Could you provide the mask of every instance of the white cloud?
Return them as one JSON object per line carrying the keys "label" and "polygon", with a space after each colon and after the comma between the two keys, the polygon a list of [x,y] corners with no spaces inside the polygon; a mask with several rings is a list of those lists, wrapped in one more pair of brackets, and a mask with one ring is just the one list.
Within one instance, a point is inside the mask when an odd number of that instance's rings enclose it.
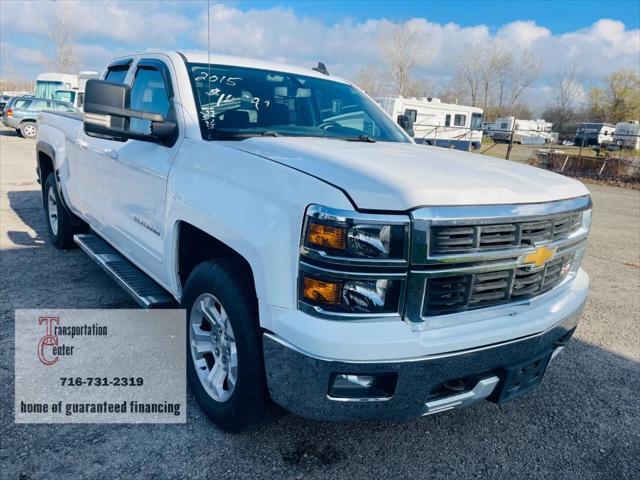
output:
{"label": "white cloud", "polygon": [[56,2],[48,1],[19,2],[9,0],[0,2],[1,10],[0,26],[4,35],[16,33],[46,36],[49,29],[53,27],[56,9],[60,3],[67,8],[80,38],[101,38],[129,44],[144,44],[155,47],[168,47],[176,44],[180,35],[189,30],[194,25],[188,18],[180,13],[179,3],[156,1],[123,2],[103,0],[99,1],[76,1],[68,0]]}
{"label": "white cloud", "polygon": [[[640,70],[640,30],[628,30],[622,22],[603,19],[586,28],[563,34],[554,34],[548,29],[532,21],[522,20],[503,25],[494,33],[485,25],[463,27],[455,23],[442,24],[415,17],[406,23],[420,35],[428,61],[419,69],[420,74],[433,80],[438,88],[444,88],[455,71],[457,57],[472,45],[484,45],[489,48],[496,43],[508,44],[515,53],[526,48],[531,49],[544,65],[544,76],[531,92],[542,92],[550,77],[565,70],[568,64],[575,65],[583,83],[594,83],[607,74],[622,68]],[[380,33],[394,24],[389,20],[373,19],[358,21],[347,19],[329,24],[316,18],[296,13],[292,8],[280,7],[243,10],[234,4],[215,2],[211,11],[213,52],[260,58],[289,63],[311,66],[323,61],[332,73],[350,77],[363,65],[382,63],[379,46]],[[79,35],[78,43],[87,68],[99,69],[111,57],[120,53],[158,48],[205,49],[207,44],[206,10],[197,3],[154,1],[135,2],[99,1],[70,3]],[[5,55],[17,70],[32,71],[37,60],[52,55],[47,49],[46,32],[53,16],[55,4],[51,2],[15,2],[0,0],[0,26],[3,42],[22,46]],[[33,39],[29,44],[15,40],[16,36]],[[540,95],[528,95],[534,100]]]}

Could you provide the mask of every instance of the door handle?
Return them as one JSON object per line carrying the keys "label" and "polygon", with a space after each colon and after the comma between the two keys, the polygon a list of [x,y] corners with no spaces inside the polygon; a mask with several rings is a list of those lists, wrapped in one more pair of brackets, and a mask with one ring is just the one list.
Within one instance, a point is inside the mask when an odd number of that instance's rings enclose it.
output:
{"label": "door handle", "polygon": [[77,146],[82,149],[86,149],[88,146],[88,142],[84,141],[86,140],[79,139],[75,139],[73,143]]}
{"label": "door handle", "polygon": [[102,155],[109,158],[114,160],[118,159],[118,155],[117,151],[114,150],[109,148],[107,148],[100,151],[101,155]]}

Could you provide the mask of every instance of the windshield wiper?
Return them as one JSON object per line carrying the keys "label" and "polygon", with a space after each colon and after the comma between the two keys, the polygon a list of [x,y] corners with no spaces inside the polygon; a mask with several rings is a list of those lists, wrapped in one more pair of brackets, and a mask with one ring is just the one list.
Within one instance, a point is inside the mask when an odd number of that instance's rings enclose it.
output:
{"label": "windshield wiper", "polygon": [[260,131],[254,130],[238,130],[214,129],[214,135],[216,139],[238,139],[240,140],[260,136],[266,136],[277,137],[279,136],[278,132],[271,130],[264,130]]}
{"label": "windshield wiper", "polygon": [[377,141],[371,137],[367,135],[360,135],[356,137],[335,137],[341,139],[342,139],[346,141],[357,142],[374,143]]}

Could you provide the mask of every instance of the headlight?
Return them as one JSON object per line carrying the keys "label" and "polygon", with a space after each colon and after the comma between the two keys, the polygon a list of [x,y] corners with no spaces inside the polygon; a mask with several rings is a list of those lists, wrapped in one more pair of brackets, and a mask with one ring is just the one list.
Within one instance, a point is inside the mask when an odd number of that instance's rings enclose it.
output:
{"label": "headlight", "polygon": [[401,314],[403,293],[405,288],[408,266],[410,220],[408,216],[363,214],[353,211],[337,210],[312,204],[307,209],[302,232],[298,299],[300,308],[311,314],[327,318],[349,320]]}
{"label": "headlight", "polygon": [[312,204],[307,210],[303,236],[303,253],[314,252],[325,257],[332,257],[355,260],[375,259],[379,260],[402,261],[406,260],[408,251],[408,236],[409,218],[404,216],[390,215],[371,215],[330,209]]}
{"label": "headlight", "polygon": [[402,283],[399,279],[343,279],[327,275],[323,275],[318,272],[313,275],[305,272],[302,275],[300,296],[306,304],[316,307],[327,312],[339,312],[351,314],[382,314],[399,313],[399,302]]}

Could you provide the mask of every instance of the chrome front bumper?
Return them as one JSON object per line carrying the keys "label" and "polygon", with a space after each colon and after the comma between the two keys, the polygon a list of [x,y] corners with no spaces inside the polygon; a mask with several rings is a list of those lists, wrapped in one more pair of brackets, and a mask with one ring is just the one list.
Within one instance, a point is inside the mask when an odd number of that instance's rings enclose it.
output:
{"label": "chrome front bumper", "polygon": [[[551,328],[538,334],[494,345],[411,360],[384,363],[370,362],[344,362],[318,358],[306,355],[274,334],[265,333],[263,339],[265,365],[269,390],[274,401],[297,415],[319,420],[403,420],[468,406],[484,399],[503,402],[527,393],[538,384],[531,384],[531,388],[513,392],[512,373],[530,361],[540,363],[538,376],[566,344],[578,324],[583,305]],[[361,375],[396,375],[397,381],[393,394],[388,398],[332,398],[329,394],[330,383],[336,374]],[[464,379],[464,390],[443,394],[443,384]]]}

